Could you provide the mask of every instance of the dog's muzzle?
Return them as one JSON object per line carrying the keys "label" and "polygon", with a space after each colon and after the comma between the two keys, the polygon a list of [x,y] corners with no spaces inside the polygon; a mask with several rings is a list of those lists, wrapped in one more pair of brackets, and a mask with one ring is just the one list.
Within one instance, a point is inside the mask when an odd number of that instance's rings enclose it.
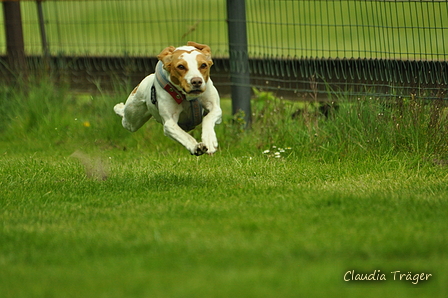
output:
{"label": "dog's muzzle", "polygon": [[190,90],[185,90],[184,88],[185,93],[190,94],[198,95],[204,92],[205,90],[205,88],[203,78],[199,77],[193,77],[190,81],[190,86],[188,86]]}

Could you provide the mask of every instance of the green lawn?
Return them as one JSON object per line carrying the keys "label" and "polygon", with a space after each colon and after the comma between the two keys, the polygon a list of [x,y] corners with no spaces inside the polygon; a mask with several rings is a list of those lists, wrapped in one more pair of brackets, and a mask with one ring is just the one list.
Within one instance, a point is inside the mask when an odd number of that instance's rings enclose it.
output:
{"label": "green lawn", "polygon": [[[0,162],[1,208],[0,289],[3,297],[301,297],[358,297],[362,294],[368,297],[446,297],[448,282],[447,260],[448,173],[446,168],[425,163],[414,167],[401,160],[326,163],[286,157],[278,159],[267,158],[260,153],[251,159],[233,154],[225,150],[214,156],[190,157],[184,151],[162,156],[156,151],[141,152],[131,148],[125,152],[114,150],[103,151],[95,158],[102,158],[106,180],[87,177],[82,162],[61,153],[3,153]],[[385,282],[343,282],[344,274],[351,269],[364,274],[379,270],[387,275]],[[392,271],[433,274],[428,281],[414,285],[409,281],[393,281]]]}
{"label": "green lawn", "polygon": [[[33,86],[26,91],[5,88],[1,89],[0,149],[0,292],[2,298],[39,297],[392,297],[446,297],[448,290],[448,234],[448,177],[445,123],[447,114],[442,114],[435,130],[428,123],[432,105],[419,105],[415,102],[404,102],[405,111],[373,101],[353,103],[342,102],[338,113],[328,121],[318,116],[305,104],[301,119],[291,119],[290,114],[298,105],[280,101],[266,93],[254,100],[254,122],[251,131],[241,132],[238,118],[230,115],[230,102],[223,99],[224,122],[216,128],[222,149],[213,156],[192,157],[184,148],[163,136],[161,126],[152,121],[134,135],[125,131],[111,107],[126,95],[76,95],[48,83]],[[356,273],[371,274],[378,270],[385,275],[386,281],[344,281],[352,270]],[[427,281],[394,280],[392,272],[431,275]]]}

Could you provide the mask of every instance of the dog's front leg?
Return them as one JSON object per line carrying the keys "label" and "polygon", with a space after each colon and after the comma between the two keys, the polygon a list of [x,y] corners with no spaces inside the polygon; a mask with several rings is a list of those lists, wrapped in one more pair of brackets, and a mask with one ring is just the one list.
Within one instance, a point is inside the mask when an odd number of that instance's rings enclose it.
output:
{"label": "dog's front leg", "polygon": [[203,143],[199,143],[190,135],[186,132],[180,128],[175,119],[168,119],[164,124],[164,131],[165,135],[169,137],[178,142],[188,149],[192,155],[196,155],[198,156],[203,154],[207,152],[207,147]]}
{"label": "dog's front leg", "polygon": [[214,128],[215,124],[221,119],[221,117],[214,113],[208,113],[204,118],[202,124],[202,141],[208,149],[207,153],[212,154],[216,152],[218,147],[218,142]]}
{"label": "dog's front leg", "polygon": [[202,141],[208,149],[207,153],[212,154],[216,152],[218,147],[218,142],[214,128],[216,123],[217,124],[221,123],[222,113],[219,102],[219,96],[216,91],[216,96],[211,97],[211,99],[207,101],[203,100],[203,107],[209,111],[207,115],[203,118],[202,127]]}
{"label": "dog's front leg", "polygon": [[180,114],[183,110],[182,105],[177,105],[177,103],[166,103],[164,104],[159,104],[159,112],[162,119],[163,120],[164,134],[174,140],[178,142],[188,149],[192,155],[201,155],[207,152],[207,147],[203,143],[199,143],[189,134],[179,127],[178,122]]}

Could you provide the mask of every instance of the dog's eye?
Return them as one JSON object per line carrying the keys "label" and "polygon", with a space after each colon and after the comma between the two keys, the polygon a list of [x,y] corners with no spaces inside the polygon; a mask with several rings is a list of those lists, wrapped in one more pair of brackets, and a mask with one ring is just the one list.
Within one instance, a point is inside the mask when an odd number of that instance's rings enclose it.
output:
{"label": "dog's eye", "polygon": [[207,68],[208,65],[205,63],[204,62],[201,66],[202,69]]}
{"label": "dog's eye", "polygon": [[185,66],[181,64],[176,67],[181,70],[185,70]]}

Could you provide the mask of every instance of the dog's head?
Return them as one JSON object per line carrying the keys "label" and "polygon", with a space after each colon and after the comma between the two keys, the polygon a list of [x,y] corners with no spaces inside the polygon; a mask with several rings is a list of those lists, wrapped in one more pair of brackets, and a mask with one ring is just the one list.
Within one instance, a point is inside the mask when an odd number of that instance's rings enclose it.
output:
{"label": "dog's head", "polygon": [[209,79],[210,73],[210,68],[213,64],[211,57],[211,51],[209,46],[200,44],[193,42],[188,42],[186,46],[175,48],[172,46],[166,48],[158,55],[158,59],[163,62],[165,70],[169,72],[171,82],[177,85],[179,85],[186,94],[200,94],[204,92],[206,88],[206,84]]}

